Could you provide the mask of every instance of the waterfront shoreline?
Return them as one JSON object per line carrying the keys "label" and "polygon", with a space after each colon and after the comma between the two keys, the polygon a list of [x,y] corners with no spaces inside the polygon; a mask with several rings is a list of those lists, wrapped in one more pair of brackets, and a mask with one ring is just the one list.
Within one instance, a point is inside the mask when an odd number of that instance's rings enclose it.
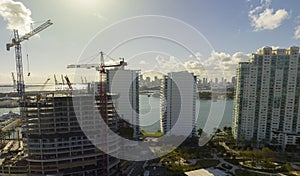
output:
{"label": "waterfront shoreline", "polygon": [[0,108],[17,108],[19,106],[18,101],[19,100],[11,99],[13,100],[8,100],[0,101]]}

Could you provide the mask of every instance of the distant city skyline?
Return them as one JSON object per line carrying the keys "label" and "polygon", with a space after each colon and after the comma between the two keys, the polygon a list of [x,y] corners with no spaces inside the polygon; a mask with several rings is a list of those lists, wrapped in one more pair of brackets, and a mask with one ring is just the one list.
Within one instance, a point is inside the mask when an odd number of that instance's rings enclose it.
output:
{"label": "distant city skyline", "polygon": [[[116,58],[123,57],[128,60],[129,67],[135,69],[139,66],[142,72],[157,71],[154,67],[159,66],[167,71],[178,71],[181,67],[195,73],[203,64],[208,69],[216,69],[216,64],[221,63],[225,71],[225,75],[229,80],[235,72],[236,64],[241,61],[247,61],[248,55],[260,47],[266,46],[286,48],[298,44],[300,36],[300,8],[297,1],[261,0],[236,0],[228,2],[215,0],[202,2],[193,0],[188,3],[181,1],[151,1],[147,2],[131,0],[125,2],[111,1],[98,1],[68,0],[61,2],[31,0],[29,1],[22,0],[18,1],[4,0],[0,2],[0,26],[0,38],[1,44],[0,48],[1,58],[0,84],[12,84],[11,71],[15,72],[15,66],[14,51],[9,52],[5,51],[5,44],[11,41],[12,31],[8,29],[17,28],[22,29],[21,25],[26,24],[28,30],[30,22],[35,21],[34,26],[38,26],[43,21],[51,19],[55,24],[45,31],[41,32],[38,37],[34,37],[22,45],[25,83],[43,83],[49,75],[62,74],[72,77],[74,71],[65,69],[68,64],[76,63],[87,44],[98,32],[119,21],[131,17],[145,15],[158,15],[170,17],[180,20],[198,30],[209,42],[213,48],[208,54],[200,53],[201,47],[193,49],[194,56],[174,48],[172,52],[168,53],[169,48],[156,48],[151,44],[142,47],[154,52],[139,54],[130,45],[118,52],[112,53],[111,57]],[[15,10],[23,12],[25,19],[16,21],[16,16],[12,15]],[[108,52],[110,48],[96,48]],[[153,30],[159,29],[160,26],[153,26]],[[8,6],[9,2],[18,6]],[[31,72],[31,76],[26,76],[27,72]],[[90,52],[89,56],[97,54]],[[202,58],[201,63],[197,58]],[[118,40],[117,36],[112,40]],[[51,78],[50,83],[55,82]],[[192,45],[195,41],[190,41]],[[28,53],[28,62],[26,57]]]}

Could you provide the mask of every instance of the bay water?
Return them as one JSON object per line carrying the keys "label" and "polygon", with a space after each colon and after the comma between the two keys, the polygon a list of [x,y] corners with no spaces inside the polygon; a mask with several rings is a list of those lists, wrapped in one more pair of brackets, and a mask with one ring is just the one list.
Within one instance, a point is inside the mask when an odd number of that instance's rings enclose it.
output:
{"label": "bay water", "polygon": [[[196,129],[203,128],[209,129],[218,128],[223,129],[226,125],[227,127],[232,126],[233,110],[233,100],[219,100],[215,101],[209,100],[204,100],[196,99],[196,115],[197,113],[196,122]],[[146,95],[140,95],[140,124],[141,129],[146,131],[153,132],[160,130],[160,99],[156,97],[149,97]],[[211,113],[210,119],[208,118],[210,113]]]}

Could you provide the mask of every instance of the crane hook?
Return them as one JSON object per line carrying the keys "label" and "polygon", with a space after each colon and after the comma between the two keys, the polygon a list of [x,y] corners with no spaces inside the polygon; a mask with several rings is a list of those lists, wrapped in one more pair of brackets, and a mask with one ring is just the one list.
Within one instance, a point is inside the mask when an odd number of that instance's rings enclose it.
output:
{"label": "crane hook", "polygon": [[28,63],[27,68],[27,73],[28,71],[27,76],[30,76],[29,68],[29,64],[28,53],[27,55],[27,65]]}

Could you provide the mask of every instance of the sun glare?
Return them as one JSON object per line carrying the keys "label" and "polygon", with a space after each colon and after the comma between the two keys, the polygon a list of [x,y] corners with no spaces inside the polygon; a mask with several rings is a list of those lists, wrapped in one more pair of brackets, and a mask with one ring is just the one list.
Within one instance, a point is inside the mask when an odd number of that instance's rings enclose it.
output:
{"label": "sun glare", "polygon": [[97,2],[99,2],[99,0],[77,0],[78,5],[87,6],[91,6],[96,5]]}

